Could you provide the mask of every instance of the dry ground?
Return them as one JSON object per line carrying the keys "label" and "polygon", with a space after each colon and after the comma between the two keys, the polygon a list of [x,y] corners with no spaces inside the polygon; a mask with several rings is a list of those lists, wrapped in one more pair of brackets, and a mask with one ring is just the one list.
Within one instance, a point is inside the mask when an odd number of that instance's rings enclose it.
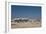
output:
{"label": "dry ground", "polygon": [[12,22],[11,24],[11,28],[32,28],[37,27],[41,27],[41,23],[39,22],[25,22],[21,23],[23,22],[18,23]]}

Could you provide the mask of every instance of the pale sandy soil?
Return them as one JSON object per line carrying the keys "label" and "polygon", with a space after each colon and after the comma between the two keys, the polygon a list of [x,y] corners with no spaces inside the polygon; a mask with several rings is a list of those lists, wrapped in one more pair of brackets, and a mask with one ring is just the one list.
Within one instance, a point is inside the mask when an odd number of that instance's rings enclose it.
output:
{"label": "pale sandy soil", "polygon": [[23,22],[17,23],[13,22],[15,23],[11,23],[11,28],[32,28],[37,27],[41,27],[41,23],[39,22],[25,22],[21,23]]}

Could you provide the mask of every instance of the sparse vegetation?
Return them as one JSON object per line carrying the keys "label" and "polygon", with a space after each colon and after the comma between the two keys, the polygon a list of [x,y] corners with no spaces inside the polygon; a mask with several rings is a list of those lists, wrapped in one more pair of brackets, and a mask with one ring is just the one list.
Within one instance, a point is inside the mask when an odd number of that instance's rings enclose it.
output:
{"label": "sparse vegetation", "polygon": [[[13,21],[12,20],[11,27],[14,28],[21,28],[25,27],[23,28],[30,27],[41,27],[41,19],[39,18],[35,19],[31,19],[33,20],[29,19],[18,19],[17,21],[17,19]],[[14,22],[14,23],[13,24],[13,22]]]}

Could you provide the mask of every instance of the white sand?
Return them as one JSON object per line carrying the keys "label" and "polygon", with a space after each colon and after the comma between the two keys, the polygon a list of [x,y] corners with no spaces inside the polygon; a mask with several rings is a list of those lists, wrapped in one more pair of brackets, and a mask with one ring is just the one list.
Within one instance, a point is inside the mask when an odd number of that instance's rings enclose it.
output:
{"label": "white sand", "polygon": [[14,23],[16,22],[12,23],[11,24],[11,28],[28,28],[37,27],[41,27],[41,23],[39,22],[25,22],[21,23],[23,22],[17,23],[18,22]]}

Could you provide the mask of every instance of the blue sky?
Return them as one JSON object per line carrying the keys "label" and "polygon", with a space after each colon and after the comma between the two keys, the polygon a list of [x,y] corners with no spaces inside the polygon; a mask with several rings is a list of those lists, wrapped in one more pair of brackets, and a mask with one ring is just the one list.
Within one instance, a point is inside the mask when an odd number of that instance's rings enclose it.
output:
{"label": "blue sky", "polygon": [[30,17],[36,18],[34,17],[40,17],[41,15],[41,7],[39,6],[21,6],[15,5],[11,5],[11,16],[12,20],[13,18],[21,16],[22,17],[27,17],[25,16]]}

